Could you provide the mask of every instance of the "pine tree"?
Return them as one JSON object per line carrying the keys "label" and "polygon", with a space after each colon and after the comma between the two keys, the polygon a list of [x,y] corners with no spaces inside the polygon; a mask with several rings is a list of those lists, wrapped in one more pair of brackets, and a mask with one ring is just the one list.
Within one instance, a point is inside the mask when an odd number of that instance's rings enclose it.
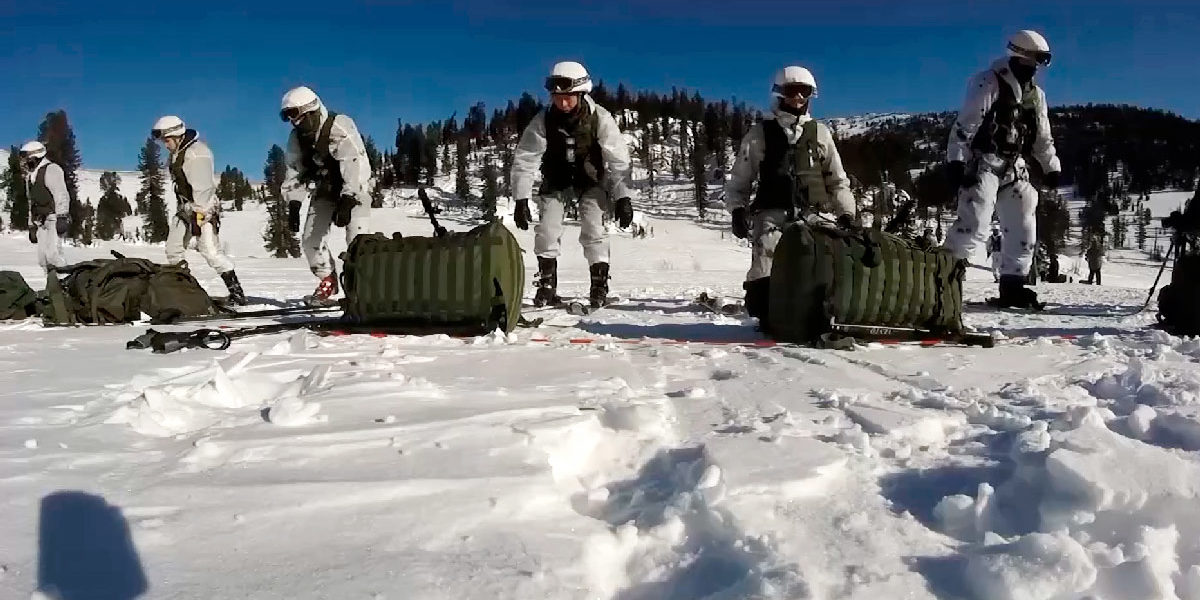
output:
{"label": "pine tree", "polygon": [[468,180],[467,161],[469,150],[469,141],[465,132],[458,136],[456,143],[456,164],[455,187],[455,193],[464,204],[469,202],[471,194]]}
{"label": "pine tree", "polygon": [[364,140],[364,145],[372,175],[372,187],[369,193],[372,199],[371,208],[382,208],[383,204],[382,167],[383,163],[382,156],[371,136],[366,136]]}
{"label": "pine tree", "polygon": [[707,184],[707,174],[706,170],[707,160],[706,139],[700,135],[693,135],[693,143],[691,159],[691,163],[693,182],[693,195],[699,218],[703,220],[706,216]]}
{"label": "pine tree", "polygon": [[65,111],[61,110],[47,114],[39,126],[37,139],[46,146],[48,158],[62,167],[70,201],[69,212],[71,223],[66,237],[78,240],[82,232],[84,212],[78,198],[77,172],[81,165],[81,157],[76,145],[76,140]]}
{"label": "pine tree", "polygon": [[142,213],[144,225],[143,236],[148,243],[159,243],[166,240],[169,232],[169,221],[165,197],[164,173],[160,156],[160,148],[153,138],[148,137],[139,156],[138,168],[142,175],[142,184],[138,196],[138,206],[143,208]]}
{"label": "pine tree", "polygon": [[11,146],[7,167],[0,178],[0,182],[6,191],[6,196],[10,209],[10,227],[17,230],[26,230],[29,226],[29,205],[23,168],[21,164],[18,147]]}
{"label": "pine tree", "polygon": [[100,180],[102,195],[97,205],[94,228],[94,235],[102,240],[110,240],[123,232],[122,219],[130,214],[130,208],[128,202],[119,192],[120,177],[117,173],[109,171],[102,174]]}
{"label": "pine tree", "polygon": [[288,227],[288,206],[283,197],[282,186],[286,176],[286,160],[284,151],[279,145],[273,145],[269,150],[264,169],[264,194],[269,214],[267,228],[263,236],[264,247],[277,258],[296,257],[300,255],[299,239]]}
{"label": "pine tree", "polygon": [[483,218],[487,221],[495,221],[499,195],[499,188],[498,173],[490,155],[484,157],[484,163],[480,173],[483,180],[482,206]]}
{"label": "pine tree", "polygon": [[1144,216],[1143,212],[1137,220],[1136,240],[1138,248],[1144,251],[1148,234],[1147,228],[1148,224],[1148,220]]}

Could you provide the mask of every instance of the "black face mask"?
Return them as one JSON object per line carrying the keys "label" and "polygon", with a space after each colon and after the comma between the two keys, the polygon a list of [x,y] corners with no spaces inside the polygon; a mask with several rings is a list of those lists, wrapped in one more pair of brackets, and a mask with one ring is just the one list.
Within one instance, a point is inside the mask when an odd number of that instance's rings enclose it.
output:
{"label": "black face mask", "polygon": [[779,107],[782,111],[795,116],[802,116],[806,111],[808,104],[807,102],[798,107],[793,107],[785,102],[781,99],[778,104]]}
{"label": "black face mask", "polygon": [[1009,66],[1010,70],[1019,82],[1024,84],[1033,80],[1037,69],[1036,65],[1031,65],[1024,61],[1014,57],[1009,59]]}
{"label": "black face mask", "polygon": [[321,114],[319,110],[314,110],[302,116],[300,120],[294,123],[294,127],[301,136],[312,137],[318,133],[321,125]]}
{"label": "black face mask", "polygon": [[22,161],[24,168],[28,171],[32,171],[41,161],[41,157],[22,157]]}

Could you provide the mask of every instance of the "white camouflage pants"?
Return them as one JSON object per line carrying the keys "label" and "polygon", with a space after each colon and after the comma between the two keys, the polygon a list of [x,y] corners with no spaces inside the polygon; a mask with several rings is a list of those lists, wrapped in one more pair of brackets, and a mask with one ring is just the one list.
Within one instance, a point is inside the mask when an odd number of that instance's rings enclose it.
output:
{"label": "white camouflage pants", "polygon": [[[603,222],[604,216],[610,209],[612,204],[606,193],[598,186],[585,191],[579,199],[578,206],[580,221],[580,233],[579,240],[589,265],[601,262],[609,262],[610,249],[608,235]],[[564,203],[575,196],[573,189],[538,197],[539,219],[535,227],[535,256],[545,258],[556,258],[560,255],[561,239],[564,231],[563,222],[565,210]]]}
{"label": "white camouflage pants", "polygon": [[780,209],[759,210],[753,213],[751,227],[752,259],[751,266],[746,276],[747,282],[770,276],[773,262],[774,251],[781,237],[783,230],[788,223],[788,211]]}
{"label": "white camouflage pants", "polygon": [[[301,243],[302,250],[312,273],[322,279],[333,273],[334,266],[331,262],[331,255],[326,242],[333,226],[333,220],[336,204],[332,200],[314,199],[309,202],[307,214],[305,218]],[[352,209],[349,222],[345,228],[347,246],[359,234],[368,232],[371,208],[369,199],[365,202],[361,202]]]}
{"label": "white camouflage pants", "polygon": [[1028,180],[1028,172],[1023,158],[1008,161],[991,154],[979,156],[972,162],[978,162],[977,183],[971,187],[959,190],[957,219],[947,235],[945,246],[959,259],[968,258],[978,245],[985,243],[994,211],[998,218],[1002,234],[999,270],[1000,275],[1026,275],[1029,271],[1036,242],[1036,209],[1038,201],[1037,192]]}
{"label": "white camouflage pants", "polygon": [[[234,263],[221,251],[217,234],[211,222],[205,222],[201,227],[200,234],[197,240],[197,250],[209,265],[219,274],[234,270]],[[166,242],[166,258],[168,263],[176,264],[184,260],[184,252],[193,236],[191,224],[186,222],[177,216],[173,216],[170,223],[168,235]]]}
{"label": "white camouflage pants", "polygon": [[65,265],[62,249],[62,241],[57,233],[55,216],[51,215],[44,220],[43,224],[37,227],[37,255],[38,263],[44,270],[52,266],[57,268]]}

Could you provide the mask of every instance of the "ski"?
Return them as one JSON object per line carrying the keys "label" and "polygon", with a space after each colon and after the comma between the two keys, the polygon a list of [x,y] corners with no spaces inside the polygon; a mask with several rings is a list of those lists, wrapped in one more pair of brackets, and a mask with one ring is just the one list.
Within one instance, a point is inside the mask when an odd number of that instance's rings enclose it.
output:
{"label": "ski", "polygon": [[300,304],[280,308],[256,310],[234,310],[227,307],[221,307],[221,312],[212,315],[159,319],[156,324],[175,324],[259,318],[266,318],[296,315],[304,315],[315,314],[340,310],[338,305],[319,307],[309,306]]}
{"label": "ski", "polygon": [[926,345],[958,344],[988,348],[994,347],[995,341],[991,334],[964,332],[960,333],[944,333],[912,328],[883,326],[839,324],[835,322],[831,324],[832,333],[857,339],[887,343],[892,342],[915,342]]}
{"label": "ski", "polygon": [[693,303],[716,314],[726,316],[745,316],[745,309],[742,302],[728,297],[718,296],[709,296],[707,292],[702,292],[693,302]]}
{"label": "ski", "polygon": [[976,301],[964,302],[964,307],[971,308],[992,310],[1014,314],[1069,316],[1107,318],[1113,318],[1131,316],[1138,313],[1141,309],[1129,311],[1116,312],[1109,310],[1089,311],[1080,309],[1083,307],[1074,307],[1056,304],[1042,303],[1041,309],[1001,306],[994,302],[995,298],[990,298],[982,302]]}
{"label": "ski", "polygon": [[564,303],[564,307],[569,314],[580,316],[587,316],[611,305],[623,302],[619,296],[608,296],[600,306],[591,306],[590,301],[578,300],[571,300]]}

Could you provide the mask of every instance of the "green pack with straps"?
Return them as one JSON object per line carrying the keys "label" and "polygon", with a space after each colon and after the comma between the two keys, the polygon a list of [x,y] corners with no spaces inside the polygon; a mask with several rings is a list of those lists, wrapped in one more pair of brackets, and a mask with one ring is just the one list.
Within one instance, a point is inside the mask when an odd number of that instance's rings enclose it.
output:
{"label": "green pack with straps", "polygon": [[831,321],[847,325],[911,328],[946,334],[962,333],[962,269],[949,251],[941,248],[922,249],[914,242],[892,234],[873,231],[853,232],[799,222],[786,227],[775,250],[771,276],[767,333],[779,341],[812,343],[831,330]]}
{"label": "green pack with straps", "polygon": [[0,271],[0,320],[24,319],[37,314],[37,294],[27,283],[19,272],[11,271]]}
{"label": "green pack with straps", "polygon": [[127,323],[140,319],[144,314],[157,321],[169,321],[175,318],[217,315],[219,308],[191,274],[186,265],[162,265],[146,259],[125,257],[115,252],[115,258],[91,260],[60,268],[48,274],[46,291],[39,301],[44,321],[48,325]]}
{"label": "green pack with straps", "polygon": [[508,333],[518,325],[525,275],[522,252],[516,239],[504,225],[493,221],[466,232],[450,233],[441,237],[389,237],[382,234],[361,234],[353,240],[343,258],[344,318],[353,323],[385,326],[418,333],[439,333],[477,335],[500,329]]}

